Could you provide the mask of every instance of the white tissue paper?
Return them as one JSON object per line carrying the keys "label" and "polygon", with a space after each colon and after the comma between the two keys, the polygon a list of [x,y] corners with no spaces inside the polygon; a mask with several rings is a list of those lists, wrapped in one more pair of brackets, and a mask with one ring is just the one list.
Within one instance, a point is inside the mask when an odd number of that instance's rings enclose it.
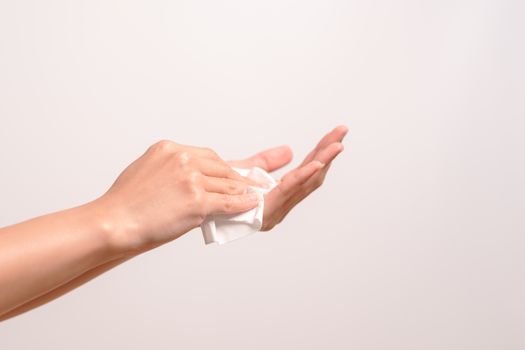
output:
{"label": "white tissue paper", "polygon": [[264,209],[264,195],[273,189],[277,184],[276,180],[268,173],[261,168],[257,167],[246,169],[233,167],[233,169],[241,175],[249,178],[261,183],[268,185],[268,188],[249,186],[247,191],[248,193],[257,192],[263,194],[263,198],[255,208],[239,214],[229,215],[212,215],[207,217],[201,225],[201,228],[205,242],[205,244],[215,243],[222,244],[247,236],[260,230],[262,226]]}

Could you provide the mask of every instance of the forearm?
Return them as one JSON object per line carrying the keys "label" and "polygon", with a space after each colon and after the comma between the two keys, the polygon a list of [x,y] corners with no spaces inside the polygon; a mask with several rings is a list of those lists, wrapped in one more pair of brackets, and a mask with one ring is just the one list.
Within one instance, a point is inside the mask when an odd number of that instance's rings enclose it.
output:
{"label": "forearm", "polygon": [[0,317],[4,318],[8,312],[69,282],[89,271],[104,264],[123,258],[125,254],[114,248],[111,239],[114,228],[111,222],[106,220],[101,208],[94,201],[90,203],[74,208],[36,218],[14,225],[0,229]]}
{"label": "forearm", "polygon": [[115,267],[132,258],[132,256],[130,256],[103,263],[102,265],[98,266],[63,284],[50,291],[15,308],[0,316],[0,321],[2,321],[13,317],[40,306],[63,295],[76,288],[84,284],[105,272]]}
{"label": "forearm", "polygon": [[144,252],[145,251],[156,248],[159,245],[151,245],[140,250],[127,254],[124,256],[97,266],[75,278],[51,290],[46,293],[35,298],[11,310],[3,315],[0,315],[0,322],[7,319],[11,318],[35,308],[55,299],[86,283],[100,275]]}

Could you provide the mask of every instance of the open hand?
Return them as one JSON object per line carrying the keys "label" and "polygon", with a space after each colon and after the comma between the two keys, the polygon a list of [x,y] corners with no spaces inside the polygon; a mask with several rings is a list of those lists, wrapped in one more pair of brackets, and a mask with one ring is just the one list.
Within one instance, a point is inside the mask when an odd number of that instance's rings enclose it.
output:
{"label": "open hand", "polygon": [[[317,145],[306,157],[301,164],[284,175],[279,181],[277,186],[265,196],[265,204],[262,231],[268,231],[283,220],[286,215],[300,202],[316,189],[322,185],[333,160],[344,149],[342,141],[349,130],[346,126],[341,125],[335,128],[321,139]],[[280,146],[259,152],[255,155],[244,160],[228,161],[229,165],[241,168],[259,167],[269,172],[276,170],[288,164],[292,159],[292,150],[287,146]]]}

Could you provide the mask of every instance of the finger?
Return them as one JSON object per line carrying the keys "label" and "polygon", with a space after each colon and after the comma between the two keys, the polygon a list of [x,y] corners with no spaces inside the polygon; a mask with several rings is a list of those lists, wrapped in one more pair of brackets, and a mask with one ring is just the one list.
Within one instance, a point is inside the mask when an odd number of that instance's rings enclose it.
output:
{"label": "finger", "polygon": [[321,150],[316,154],[314,159],[325,164],[329,164],[332,160],[344,150],[344,146],[342,143],[338,142],[334,142],[323,149]]}
{"label": "finger", "polygon": [[292,150],[289,146],[284,145],[272,148],[271,148],[258,153],[255,155],[243,160],[231,161],[227,161],[230,165],[243,168],[248,168],[256,166],[261,168],[269,172],[273,171],[282,167],[288,164],[292,160],[293,156]]}
{"label": "finger", "polygon": [[339,143],[334,143],[326,148],[317,155],[316,158],[325,160],[327,165],[304,183],[303,187],[308,188],[316,188],[322,185],[334,159],[344,150],[343,144]]}
{"label": "finger", "polygon": [[198,161],[198,165],[199,169],[204,175],[212,177],[222,178],[226,178],[246,183],[246,184],[254,186],[260,186],[257,182],[244,176],[242,176],[234,170],[227,164],[222,161],[204,158],[200,158]]}
{"label": "finger", "polygon": [[281,180],[278,186],[276,187],[280,192],[286,196],[290,195],[297,190],[301,190],[301,185],[305,183],[315,174],[324,167],[324,163],[314,160],[306,165],[295,169],[285,175]]}
{"label": "finger", "polygon": [[332,164],[332,162],[344,149],[344,145],[336,142],[336,143],[330,145],[324,149],[319,152],[318,153],[315,158],[320,161],[327,165],[317,174],[309,180],[313,182],[315,177],[321,177],[321,184],[324,180],[324,179]]}
{"label": "finger", "polygon": [[327,146],[334,142],[341,142],[344,138],[348,131],[347,127],[343,125],[340,125],[324,136],[319,142],[314,149],[308,155],[305,159],[302,164],[303,165],[314,159],[317,153]]}
{"label": "finger", "polygon": [[224,178],[210,177],[204,176],[203,181],[203,186],[205,191],[209,192],[225,194],[236,195],[246,193],[248,186],[246,183],[234,180]]}
{"label": "finger", "polygon": [[235,214],[247,211],[256,207],[262,199],[262,195],[258,193],[247,193],[239,195],[234,195],[222,194],[210,192],[211,193],[206,193],[206,200],[205,204],[208,215],[219,214]]}
{"label": "finger", "polygon": [[[295,169],[290,172],[280,181],[279,185],[266,194],[265,201],[265,215],[268,213],[275,213],[275,215],[270,215],[271,218],[275,219],[277,214],[279,223],[291,208],[288,204],[303,191],[302,186],[323,168],[323,164],[317,161],[312,161],[312,162],[302,167]],[[268,219],[264,218],[263,222]],[[274,227],[271,223],[270,226]]]}
{"label": "finger", "polygon": [[348,128],[344,125],[340,125],[335,128],[321,139],[313,150],[309,153],[301,164],[301,166],[306,164],[311,161],[314,160],[317,153],[332,143],[337,142],[341,142],[344,138],[348,132]]}
{"label": "finger", "polygon": [[320,177],[323,179],[331,164],[331,162],[337,155],[341,153],[344,148],[341,143],[336,142],[330,145],[318,153],[317,158],[306,165],[297,168],[286,174],[281,180],[281,181],[277,187],[278,191],[286,197],[292,196],[297,192],[302,191],[304,187],[312,187],[311,185],[316,181],[315,178]]}
{"label": "finger", "polygon": [[325,147],[334,142],[341,142],[344,138],[348,132],[348,128],[344,125],[340,125],[336,127],[330,132],[322,138],[316,146],[316,149],[319,150]]}

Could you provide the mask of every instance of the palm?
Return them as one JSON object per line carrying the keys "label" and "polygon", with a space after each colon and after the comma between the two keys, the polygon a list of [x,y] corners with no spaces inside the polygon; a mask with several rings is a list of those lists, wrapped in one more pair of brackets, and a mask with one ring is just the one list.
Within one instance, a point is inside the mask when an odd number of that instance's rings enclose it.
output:
{"label": "palm", "polygon": [[[271,190],[265,197],[264,217],[262,231],[268,231],[283,220],[290,210],[322,184],[333,160],[343,149],[342,141],[348,130],[345,126],[338,126],[322,138],[317,145],[306,157],[301,164],[287,173],[279,180],[278,185]],[[232,166],[243,168],[249,168],[255,166],[259,167],[269,172],[279,169],[288,164],[292,159],[292,150],[287,146],[279,146],[261,152],[247,159],[227,162]]]}

